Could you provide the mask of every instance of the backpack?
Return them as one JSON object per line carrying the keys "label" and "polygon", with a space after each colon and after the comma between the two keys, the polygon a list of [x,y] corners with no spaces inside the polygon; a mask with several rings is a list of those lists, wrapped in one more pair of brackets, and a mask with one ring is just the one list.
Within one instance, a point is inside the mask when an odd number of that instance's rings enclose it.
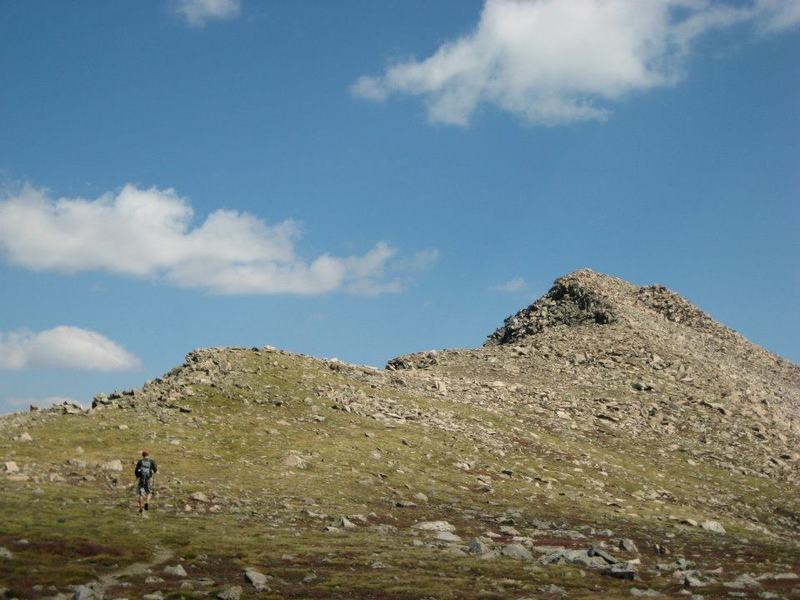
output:
{"label": "backpack", "polygon": [[151,477],[153,473],[152,466],[152,461],[148,458],[144,458],[139,461],[137,466],[136,473],[137,477],[144,481],[148,481]]}

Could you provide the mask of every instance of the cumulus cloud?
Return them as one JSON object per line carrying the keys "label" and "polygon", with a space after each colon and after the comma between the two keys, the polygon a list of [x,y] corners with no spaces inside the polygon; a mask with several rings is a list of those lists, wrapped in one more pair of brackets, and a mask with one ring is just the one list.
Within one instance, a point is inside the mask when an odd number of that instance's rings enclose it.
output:
{"label": "cumulus cloud", "polygon": [[492,287],[492,290],[496,291],[509,293],[525,291],[529,288],[523,277],[515,277],[501,284]]}
{"label": "cumulus cloud", "polygon": [[607,119],[612,102],[630,94],[677,83],[692,42],[704,33],[747,22],[764,31],[779,31],[800,24],[800,2],[796,0],[749,0],[742,2],[712,0],[487,0],[475,31],[442,45],[428,58],[396,63],[379,76],[362,76],[351,87],[352,94],[373,101],[382,101],[395,92],[423,97],[430,121],[465,126],[481,104],[490,104],[517,115],[532,124],[554,125],[577,121]]}
{"label": "cumulus cloud", "polygon": [[440,254],[438,248],[431,248],[416,252],[412,256],[398,260],[394,265],[396,270],[401,271],[425,271],[434,267],[440,258]]}
{"label": "cumulus cloud", "polygon": [[175,0],[174,5],[175,11],[190,25],[194,27],[203,27],[207,22],[215,20],[221,20],[234,18],[239,15],[241,8],[241,4],[240,0]]}
{"label": "cumulus cloud", "polygon": [[102,371],[116,371],[133,370],[142,366],[139,359],[111,340],[96,332],[69,326],[59,326],[52,329],[36,332],[24,331],[0,332],[0,370],[47,369],[51,368]]}
{"label": "cumulus cloud", "polygon": [[758,0],[753,11],[760,27],[764,31],[769,32],[782,31],[797,26],[800,22],[800,2],[796,0]]}
{"label": "cumulus cloud", "polygon": [[141,278],[160,278],[180,287],[204,289],[218,294],[320,294],[341,290],[357,294],[373,295],[403,291],[404,283],[387,277],[387,266],[398,252],[383,241],[362,256],[340,257],[324,254],[308,261],[297,256],[294,245],[301,235],[298,225],[290,220],[270,225],[250,214],[227,210],[215,210],[199,225],[192,227],[193,211],[188,202],[170,189],[141,189],[127,184],[119,192],[106,194],[94,200],[62,198],[53,200],[46,191],[29,186],[0,203],[0,246],[10,263],[31,269],[72,273],[82,271],[101,271]]}

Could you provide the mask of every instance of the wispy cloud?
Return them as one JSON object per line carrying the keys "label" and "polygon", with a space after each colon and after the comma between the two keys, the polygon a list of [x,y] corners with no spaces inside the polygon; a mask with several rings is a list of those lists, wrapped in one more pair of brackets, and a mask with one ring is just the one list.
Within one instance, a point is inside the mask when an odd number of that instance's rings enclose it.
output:
{"label": "wispy cloud", "polygon": [[173,0],[174,8],[178,15],[184,19],[190,26],[197,27],[202,27],[210,21],[231,19],[237,17],[241,10],[241,0]]}
{"label": "wispy cloud", "polygon": [[23,330],[4,333],[0,331],[0,370],[45,369],[50,368],[101,371],[116,371],[133,370],[142,366],[139,359],[111,340],[96,332],[69,326],[60,326],[39,332]]}
{"label": "wispy cloud", "polygon": [[424,99],[430,121],[467,126],[480,104],[489,104],[518,115],[531,124],[554,125],[578,121],[607,119],[613,102],[629,94],[675,84],[681,79],[692,41],[705,33],[747,22],[763,32],[781,31],[800,24],[800,3],[796,0],[752,0],[741,2],[714,0],[487,0],[475,31],[444,44],[427,59],[399,62],[378,76],[362,76],[350,87],[353,95],[379,102],[396,93],[415,95]]}
{"label": "wispy cloud", "polygon": [[394,265],[395,269],[399,271],[425,271],[432,268],[438,263],[440,256],[439,250],[435,248],[432,248],[419,251],[409,257],[400,259]]}
{"label": "wispy cloud", "polygon": [[74,198],[52,199],[46,191],[29,186],[0,203],[0,246],[10,263],[31,269],[71,273],[83,271],[103,271],[131,277],[160,278],[180,287],[202,289],[221,294],[321,294],[340,290],[355,294],[374,295],[401,292],[405,283],[388,275],[398,251],[383,241],[361,256],[338,257],[325,253],[307,262],[296,254],[295,246],[300,237],[299,225],[290,220],[271,225],[250,214],[226,210],[215,210],[199,225],[192,227],[193,211],[188,202],[170,189],[141,189],[127,184],[118,193],[109,193],[93,200]]}
{"label": "wispy cloud", "polygon": [[526,281],[521,277],[514,277],[508,281],[490,288],[494,291],[510,293],[526,291],[528,288]]}

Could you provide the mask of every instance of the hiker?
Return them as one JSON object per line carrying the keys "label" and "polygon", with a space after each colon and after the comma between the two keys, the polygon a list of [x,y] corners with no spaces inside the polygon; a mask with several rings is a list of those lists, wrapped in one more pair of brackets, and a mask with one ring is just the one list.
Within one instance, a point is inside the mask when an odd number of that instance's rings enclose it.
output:
{"label": "hiker", "polygon": [[152,483],[154,474],[157,472],[157,466],[154,460],[150,458],[147,450],[143,450],[141,459],[136,463],[135,474],[138,480],[137,487],[137,493],[139,513],[149,510],[149,503],[152,493]]}

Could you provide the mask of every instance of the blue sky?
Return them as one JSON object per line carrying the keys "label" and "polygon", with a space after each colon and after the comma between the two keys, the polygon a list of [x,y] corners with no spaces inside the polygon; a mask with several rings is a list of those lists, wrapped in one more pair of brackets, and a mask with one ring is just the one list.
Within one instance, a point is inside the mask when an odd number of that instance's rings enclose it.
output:
{"label": "blue sky", "polygon": [[172,368],[194,347],[272,345],[299,352],[379,365],[400,353],[433,348],[477,346],[509,314],[531,302],[562,274],[585,266],[642,284],[664,283],[752,340],[794,361],[800,360],[800,250],[800,69],[800,4],[796,0],[692,1],[567,0],[268,2],[221,0],[74,3],[0,1],[0,413],[67,397],[86,403],[95,392],[133,387]]}

